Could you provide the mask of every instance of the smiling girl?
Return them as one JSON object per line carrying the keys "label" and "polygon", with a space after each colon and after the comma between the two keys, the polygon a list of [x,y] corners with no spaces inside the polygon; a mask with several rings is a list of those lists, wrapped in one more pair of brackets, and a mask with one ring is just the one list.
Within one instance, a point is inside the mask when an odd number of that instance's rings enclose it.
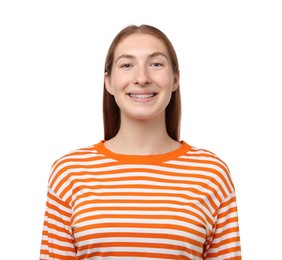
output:
{"label": "smiling girl", "polygon": [[174,48],[166,35],[156,28],[148,25],[128,26],[118,33],[110,46],[106,59],[105,66],[103,108],[104,112],[104,139],[96,144],[71,152],[57,160],[53,165],[50,176],[40,259],[93,259],[106,260],[193,259],[241,259],[240,243],[235,191],[227,165],[212,152],[202,149],[198,149],[180,140],[180,101],[178,60]]}

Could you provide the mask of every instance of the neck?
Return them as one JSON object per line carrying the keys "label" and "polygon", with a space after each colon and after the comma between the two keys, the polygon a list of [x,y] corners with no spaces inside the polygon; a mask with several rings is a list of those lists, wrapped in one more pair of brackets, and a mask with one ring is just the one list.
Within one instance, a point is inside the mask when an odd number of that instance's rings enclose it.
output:
{"label": "neck", "polygon": [[113,152],[123,154],[134,154],[138,155],[151,154],[160,154],[169,152],[176,149],[181,145],[176,141],[169,137],[166,130],[165,121],[164,117],[159,119],[149,120],[135,120],[137,119],[125,120],[121,119],[121,125],[118,134],[113,138],[105,143],[106,147]]}

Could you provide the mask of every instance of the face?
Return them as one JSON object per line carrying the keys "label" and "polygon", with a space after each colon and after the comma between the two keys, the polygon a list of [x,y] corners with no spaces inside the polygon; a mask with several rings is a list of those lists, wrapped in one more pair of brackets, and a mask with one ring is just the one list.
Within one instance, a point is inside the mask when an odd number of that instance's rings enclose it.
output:
{"label": "face", "polygon": [[175,73],[172,68],[167,49],[161,40],[151,35],[143,34],[133,34],[122,40],[118,45],[115,51],[113,65],[111,75],[105,74],[105,85],[108,92],[114,96],[116,102],[120,109],[121,115],[121,120],[126,120],[126,118],[143,119],[153,119],[160,118],[164,119],[165,110],[170,100],[172,92],[177,89],[179,82],[179,72]]}

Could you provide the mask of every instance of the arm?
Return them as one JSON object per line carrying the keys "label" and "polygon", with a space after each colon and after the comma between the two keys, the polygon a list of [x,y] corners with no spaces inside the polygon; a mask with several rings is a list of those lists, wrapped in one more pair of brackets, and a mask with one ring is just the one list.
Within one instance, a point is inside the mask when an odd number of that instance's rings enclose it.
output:
{"label": "arm", "polygon": [[48,192],[46,208],[42,240],[40,255],[40,260],[56,259],[65,260],[71,260],[75,259],[76,252],[75,245],[73,237],[71,233],[70,221],[71,217],[71,209],[68,204],[63,201],[49,188]]}
{"label": "arm", "polygon": [[213,235],[208,242],[204,255],[206,260],[241,260],[240,236],[239,235],[238,218],[236,200],[235,192],[233,192],[222,202],[218,211],[217,216],[217,220],[214,227]]}

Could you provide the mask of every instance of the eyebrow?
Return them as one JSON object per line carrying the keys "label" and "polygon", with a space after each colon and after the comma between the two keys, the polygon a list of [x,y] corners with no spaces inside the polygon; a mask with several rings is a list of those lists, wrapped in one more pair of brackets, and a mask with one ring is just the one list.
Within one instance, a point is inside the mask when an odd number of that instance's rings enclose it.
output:
{"label": "eyebrow", "polygon": [[[154,52],[147,57],[152,58],[159,56],[162,56],[167,60],[169,61],[169,58],[164,53],[160,52]],[[115,62],[115,63],[120,59],[122,58],[133,59],[135,58],[135,56],[128,54],[123,54],[117,58]]]}

